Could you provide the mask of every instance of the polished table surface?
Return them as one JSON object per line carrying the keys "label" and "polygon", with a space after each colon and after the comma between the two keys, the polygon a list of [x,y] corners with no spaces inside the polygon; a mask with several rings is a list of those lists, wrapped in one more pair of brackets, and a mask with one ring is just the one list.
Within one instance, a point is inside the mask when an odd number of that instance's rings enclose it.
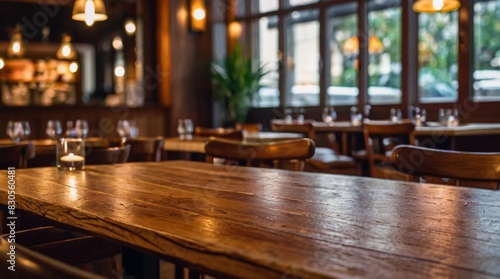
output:
{"label": "polished table surface", "polygon": [[[212,165],[205,163],[182,161],[149,162],[114,165],[87,166],[84,171],[71,172],[59,171],[55,168],[16,169],[16,207],[98,235],[117,240],[131,247],[150,252],[161,257],[180,260],[219,275],[228,275],[240,278],[475,278],[500,278],[500,191],[456,187],[324,174],[291,172],[278,170]],[[7,204],[7,174],[5,170],[0,178],[0,203]]]}

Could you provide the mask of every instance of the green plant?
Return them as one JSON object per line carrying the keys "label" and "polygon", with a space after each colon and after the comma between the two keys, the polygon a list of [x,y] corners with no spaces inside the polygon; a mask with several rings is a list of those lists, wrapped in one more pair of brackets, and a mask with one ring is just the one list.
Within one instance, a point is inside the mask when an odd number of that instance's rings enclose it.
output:
{"label": "green plant", "polygon": [[263,76],[267,74],[263,66],[254,67],[250,58],[245,57],[240,45],[236,45],[230,53],[221,62],[211,62],[211,78],[216,91],[216,99],[222,103],[226,111],[225,122],[233,124],[244,121],[254,95],[259,90],[260,86],[259,82]]}

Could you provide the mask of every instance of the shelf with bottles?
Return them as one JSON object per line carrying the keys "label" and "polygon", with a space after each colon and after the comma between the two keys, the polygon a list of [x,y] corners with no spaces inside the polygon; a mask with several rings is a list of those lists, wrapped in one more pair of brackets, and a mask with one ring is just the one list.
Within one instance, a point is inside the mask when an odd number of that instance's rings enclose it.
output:
{"label": "shelf with bottles", "polygon": [[4,61],[4,66],[0,71],[0,85],[1,103],[6,106],[30,106],[75,105],[77,101],[77,86],[78,78],[77,74],[78,66],[75,62],[53,59],[39,59],[34,61],[29,59],[9,59]]}

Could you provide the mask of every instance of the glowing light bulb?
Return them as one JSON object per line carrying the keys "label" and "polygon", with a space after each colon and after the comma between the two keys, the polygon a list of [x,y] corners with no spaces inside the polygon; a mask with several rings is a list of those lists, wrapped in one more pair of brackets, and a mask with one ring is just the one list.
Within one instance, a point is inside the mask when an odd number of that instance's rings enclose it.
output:
{"label": "glowing light bulb", "polygon": [[0,57],[0,69],[2,69],[5,65],[3,58]]}
{"label": "glowing light bulb", "polygon": [[72,62],[69,67],[70,72],[72,73],[76,73],[78,69],[78,64],[76,62]]}
{"label": "glowing light bulb", "polygon": [[205,18],[205,11],[203,9],[199,8],[198,8],[193,11],[193,17],[197,20],[201,20]]}
{"label": "glowing light bulb", "polygon": [[21,48],[21,47],[20,43],[16,42],[14,42],[12,46],[12,49],[13,53],[17,54],[18,53],[20,52]]}
{"label": "glowing light bulb", "polygon": [[88,26],[92,26],[95,20],[95,6],[93,0],[87,0],[85,4],[85,21]]}
{"label": "glowing light bulb", "polygon": [[443,0],[433,0],[432,3],[432,4],[434,8],[435,9],[439,11],[443,8],[444,4]]}
{"label": "glowing light bulb", "polygon": [[134,22],[135,21],[129,20],[127,20],[125,23],[125,29],[127,33],[127,34],[131,35],[132,33],[133,35],[136,30],[136,26]]}
{"label": "glowing light bulb", "polygon": [[119,66],[115,67],[115,71],[114,69],[115,76],[119,77],[123,77],[125,74],[125,70],[123,66]]}
{"label": "glowing light bulb", "polygon": [[71,53],[71,49],[68,45],[64,45],[66,46],[63,46],[62,50],[62,54],[64,57],[68,57]]}

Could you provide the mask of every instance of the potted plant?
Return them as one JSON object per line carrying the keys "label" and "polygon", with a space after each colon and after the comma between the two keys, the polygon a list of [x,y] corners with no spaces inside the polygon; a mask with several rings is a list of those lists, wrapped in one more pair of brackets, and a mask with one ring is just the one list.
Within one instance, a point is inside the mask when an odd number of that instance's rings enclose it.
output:
{"label": "potted plant", "polygon": [[215,61],[211,63],[211,78],[216,91],[216,100],[220,101],[225,109],[225,126],[234,126],[235,124],[244,122],[254,96],[258,91],[260,87],[260,80],[267,73],[262,66],[254,67],[250,58],[244,56],[241,46],[238,43],[227,56],[220,62]]}

